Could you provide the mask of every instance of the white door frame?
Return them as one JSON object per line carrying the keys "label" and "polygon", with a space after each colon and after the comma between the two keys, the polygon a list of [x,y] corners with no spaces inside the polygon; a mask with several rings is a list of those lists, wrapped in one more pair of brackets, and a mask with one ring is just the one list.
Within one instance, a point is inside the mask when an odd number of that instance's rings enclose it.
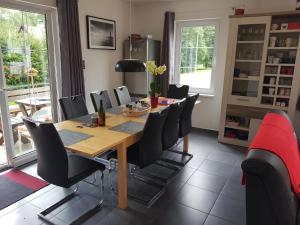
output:
{"label": "white door frame", "polygon": [[[50,93],[52,101],[52,109],[53,119],[55,122],[59,120],[58,107],[58,99],[61,95],[61,76],[59,34],[59,29],[57,11],[55,7],[41,5],[22,1],[14,0],[0,0],[0,7],[7,7],[7,8],[43,14],[46,16],[46,29],[47,35],[49,68],[50,86]],[[0,54],[0,99],[1,111],[4,134],[4,138],[6,145],[6,149],[8,161],[8,165],[11,166],[16,167],[34,160],[36,157],[36,150],[18,157],[14,157],[14,145],[9,114],[8,102],[8,98],[5,89],[5,83],[2,74],[4,73],[3,69],[2,60],[2,54]]]}

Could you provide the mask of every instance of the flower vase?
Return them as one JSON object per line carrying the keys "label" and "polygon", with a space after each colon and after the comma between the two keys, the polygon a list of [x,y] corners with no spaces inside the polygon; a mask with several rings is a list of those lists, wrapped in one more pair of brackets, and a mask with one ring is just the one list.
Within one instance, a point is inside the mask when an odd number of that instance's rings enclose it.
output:
{"label": "flower vase", "polygon": [[151,97],[151,108],[156,108],[158,105],[158,97]]}

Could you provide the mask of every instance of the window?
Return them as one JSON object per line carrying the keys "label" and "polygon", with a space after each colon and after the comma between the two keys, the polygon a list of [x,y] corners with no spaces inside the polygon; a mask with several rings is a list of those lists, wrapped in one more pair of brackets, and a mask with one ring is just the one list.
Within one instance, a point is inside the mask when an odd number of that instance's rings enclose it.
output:
{"label": "window", "polygon": [[194,20],[192,21],[178,21],[176,27],[176,38],[175,61],[175,72],[174,83],[184,85],[189,85],[192,92],[198,92],[201,94],[214,95],[215,83],[216,48],[219,25],[218,20]]}

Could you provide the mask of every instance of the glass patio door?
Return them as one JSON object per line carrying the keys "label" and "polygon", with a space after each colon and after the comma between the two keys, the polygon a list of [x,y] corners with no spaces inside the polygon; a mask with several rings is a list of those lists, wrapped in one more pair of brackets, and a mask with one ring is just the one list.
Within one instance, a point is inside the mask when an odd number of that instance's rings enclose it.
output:
{"label": "glass patio door", "polygon": [[20,10],[21,9],[4,8],[0,6],[0,52],[1,57],[0,96],[1,109],[3,132],[2,131],[3,143],[0,137],[0,157],[6,154],[9,162],[14,165],[18,159],[26,158],[25,163],[35,158],[35,147],[31,137],[22,120],[23,117],[28,117],[43,122],[52,122],[53,114],[52,99],[53,95],[51,89],[57,90],[53,85],[53,77],[51,77],[51,72],[49,68],[49,57],[48,46],[46,14]]}

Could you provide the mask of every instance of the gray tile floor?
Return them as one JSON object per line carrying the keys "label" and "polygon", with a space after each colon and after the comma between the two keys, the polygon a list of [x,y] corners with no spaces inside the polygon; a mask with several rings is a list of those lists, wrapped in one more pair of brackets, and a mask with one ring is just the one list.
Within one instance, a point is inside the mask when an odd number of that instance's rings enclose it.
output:
{"label": "gray tile floor", "polygon": [[[184,167],[168,185],[165,193],[150,209],[134,201],[129,200],[129,206],[127,210],[121,210],[116,207],[117,203],[116,195],[109,190],[108,185],[107,174],[106,174],[104,198],[104,208],[83,224],[94,225],[180,225],[184,224],[189,225],[245,225],[245,189],[240,184],[241,173],[240,164],[244,157],[245,149],[218,143],[217,138],[217,134],[201,130],[193,130],[190,136],[190,151],[194,156],[192,160]],[[7,225],[13,224],[18,225],[27,224],[32,225],[44,223],[35,214],[62,198],[71,191],[50,185],[8,207],[0,211],[0,224]],[[55,211],[48,216],[58,224],[65,224],[72,219],[96,203],[100,196],[99,190],[87,183],[81,182],[79,191],[80,195]],[[36,176],[36,164],[24,167],[23,171]]]}

